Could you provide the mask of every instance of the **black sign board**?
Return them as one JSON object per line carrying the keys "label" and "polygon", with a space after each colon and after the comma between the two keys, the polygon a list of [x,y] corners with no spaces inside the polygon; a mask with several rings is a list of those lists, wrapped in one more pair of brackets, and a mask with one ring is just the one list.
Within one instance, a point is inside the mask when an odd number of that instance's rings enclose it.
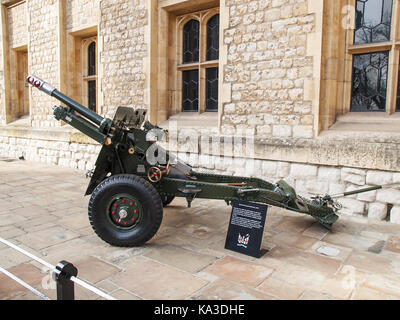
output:
{"label": "black sign board", "polygon": [[225,248],[234,251],[258,258],[260,257],[260,250],[268,206],[260,204],[244,201],[234,200],[233,202],[231,216],[226,239]]}

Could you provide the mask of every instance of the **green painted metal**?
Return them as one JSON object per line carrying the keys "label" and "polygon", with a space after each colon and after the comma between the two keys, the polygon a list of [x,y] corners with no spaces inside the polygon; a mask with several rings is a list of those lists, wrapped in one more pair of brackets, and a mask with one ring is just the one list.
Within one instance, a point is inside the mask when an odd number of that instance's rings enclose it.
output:
{"label": "green painted metal", "polygon": [[[328,195],[306,199],[298,195],[294,189],[289,184],[282,180],[274,184],[259,178],[245,177],[237,177],[197,172],[188,165],[180,161],[174,161],[174,156],[166,152],[163,160],[156,163],[151,163],[148,152],[154,148],[156,142],[147,138],[151,136],[160,138],[166,131],[145,120],[146,110],[121,107],[118,108],[113,120],[105,119],[64,95],[48,84],[33,76],[28,76],[27,81],[39,89],[65,103],[68,107],[55,107],[54,114],[56,119],[66,121],[74,127],[103,145],[98,157],[85,195],[89,195],[107,177],[118,174],[131,174],[140,176],[151,181],[163,199],[167,197],[185,197],[189,207],[196,198],[211,199],[220,199],[225,201],[229,204],[234,200],[245,200],[262,203],[301,213],[309,214],[326,227],[330,229],[332,225],[338,218],[337,212],[341,206]],[[142,211],[139,204],[135,207],[126,206],[125,202],[138,202],[132,195],[120,194],[112,198],[107,211],[109,215],[110,222],[122,230],[133,228],[140,222]],[[114,218],[122,212],[133,219],[131,222]],[[354,194],[374,190],[373,188],[367,188],[346,194]],[[163,149],[158,146],[158,151],[162,153]],[[150,171],[155,173],[153,177],[149,175]],[[155,181],[151,180],[158,177],[157,172],[160,178]],[[132,210],[139,211],[137,215]]]}
{"label": "green painted metal", "polygon": [[54,116],[58,120],[62,120],[66,122],[75,128],[93,139],[102,144],[104,143],[107,136],[99,131],[99,128],[83,118],[77,115],[72,111],[68,111],[68,109],[60,106],[54,108],[53,112]]}

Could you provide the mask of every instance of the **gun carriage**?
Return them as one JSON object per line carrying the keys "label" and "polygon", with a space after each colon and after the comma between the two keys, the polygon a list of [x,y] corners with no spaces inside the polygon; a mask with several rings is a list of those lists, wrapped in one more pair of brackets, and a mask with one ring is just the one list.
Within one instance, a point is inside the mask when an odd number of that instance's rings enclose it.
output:
{"label": "gun carriage", "polygon": [[[91,195],[88,207],[88,213],[91,226],[100,238],[114,246],[139,246],[151,239],[157,232],[162,222],[163,210],[175,197],[185,197],[189,208],[194,198],[221,199],[229,205],[234,200],[244,200],[262,203],[310,215],[329,230],[338,218],[337,212],[341,207],[333,195],[317,196],[307,199],[297,194],[295,190],[282,179],[274,184],[259,178],[231,176],[197,172],[190,166],[155,144],[166,131],[146,120],[146,110],[122,107],[118,107],[113,120],[104,118],[61,93],[49,84],[30,74],[25,81],[66,105],[53,107],[54,118],[64,121],[93,139],[102,145],[85,195]],[[166,154],[162,162],[151,163],[149,154],[156,149]],[[341,196],[364,192],[382,188],[382,185],[344,193]]]}

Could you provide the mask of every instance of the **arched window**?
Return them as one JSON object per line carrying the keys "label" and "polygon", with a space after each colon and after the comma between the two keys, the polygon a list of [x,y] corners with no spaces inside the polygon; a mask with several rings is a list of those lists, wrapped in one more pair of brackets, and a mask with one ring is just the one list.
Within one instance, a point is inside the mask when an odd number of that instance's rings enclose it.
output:
{"label": "arched window", "polygon": [[208,20],[207,27],[207,60],[217,60],[219,56],[219,14],[217,14]]}
{"label": "arched window", "polygon": [[[88,58],[88,68],[87,72],[88,72],[87,76],[96,76],[96,42],[92,41],[89,46],[87,50]],[[88,80],[88,106],[90,110],[96,111],[96,81],[95,79],[93,80]]]}
{"label": "arched window", "polygon": [[83,103],[87,104],[88,108],[96,112],[97,112],[97,58],[96,41],[96,37],[82,39],[83,68],[82,72],[83,78],[83,85],[82,89]]}
{"label": "arched window", "polygon": [[[199,81],[199,74],[197,66],[190,70],[186,70],[182,72],[182,110],[187,112],[198,111],[199,92],[198,87]],[[184,24],[182,37],[183,41],[182,46],[182,64],[189,63],[199,62],[199,21],[192,19]]]}
{"label": "arched window", "polygon": [[181,47],[182,63],[177,67],[181,73],[181,100],[183,112],[193,112],[218,111],[218,68],[219,46],[219,15],[215,9],[192,14],[193,19],[186,16],[178,17],[181,21],[185,21],[181,29],[182,49]]}
{"label": "arched window", "polygon": [[[207,61],[214,60],[218,60],[219,56],[219,14],[216,14],[208,20],[207,25],[207,44],[206,59]],[[218,111],[218,67],[206,68],[206,111]]]}
{"label": "arched window", "polygon": [[199,21],[192,19],[185,24],[183,28],[183,63],[190,63],[199,61]]}
{"label": "arched window", "polygon": [[90,75],[96,75],[96,42],[94,41],[89,44],[87,52],[88,56],[88,69],[87,74]]}

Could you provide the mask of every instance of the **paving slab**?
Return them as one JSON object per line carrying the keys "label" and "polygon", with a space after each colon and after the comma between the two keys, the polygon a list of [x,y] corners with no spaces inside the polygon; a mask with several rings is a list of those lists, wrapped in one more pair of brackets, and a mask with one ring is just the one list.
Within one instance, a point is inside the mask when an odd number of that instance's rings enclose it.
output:
{"label": "paving slab", "polygon": [[400,253],[400,237],[392,236],[388,239],[385,249],[396,253]]}
{"label": "paving slab", "polygon": [[271,273],[273,273],[274,269],[261,265],[242,260],[234,257],[226,256],[205,269],[204,272],[212,273],[223,279],[228,280],[239,283],[244,284],[251,287],[256,287],[262,283]]}
{"label": "paving slab", "polygon": [[50,228],[25,234],[16,238],[20,242],[29,244],[30,247],[34,249],[41,249],[57,244],[62,243],[80,236],[76,233],[60,226],[56,226],[51,228]]}
{"label": "paving slab", "polygon": [[[39,285],[42,281],[43,276],[37,268],[29,264],[22,263],[18,265],[7,269],[8,271],[31,286],[34,287]],[[4,274],[0,272],[0,299],[5,300],[10,299],[27,291],[25,288],[15,281]]]}
{"label": "paving slab", "polygon": [[144,299],[183,299],[194,294],[209,282],[185,272],[181,271],[169,266],[150,260],[139,263],[111,277],[111,281]]}
{"label": "paving slab", "polygon": [[218,280],[212,283],[195,294],[192,298],[198,300],[276,300],[277,298],[267,294],[264,292],[236,283],[224,280]]}
{"label": "paving slab", "polygon": [[355,293],[352,298],[354,300],[396,300],[396,297],[389,295],[385,294],[385,293],[362,286],[360,286]]}
{"label": "paving slab", "polygon": [[291,300],[295,300],[299,298],[303,294],[304,290],[295,286],[284,281],[278,280],[270,277],[265,280],[257,289],[266,293],[272,296],[274,296],[280,299]]}
{"label": "paving slab", "polygon": [[215,257],[208,255],[202,254],[173,245],[167,245],[152,249],[146,253],[144,253],[144,256],[160,262],[174,267],[181,270],[191,273],[196,273],[213,263],[216,259]]}

